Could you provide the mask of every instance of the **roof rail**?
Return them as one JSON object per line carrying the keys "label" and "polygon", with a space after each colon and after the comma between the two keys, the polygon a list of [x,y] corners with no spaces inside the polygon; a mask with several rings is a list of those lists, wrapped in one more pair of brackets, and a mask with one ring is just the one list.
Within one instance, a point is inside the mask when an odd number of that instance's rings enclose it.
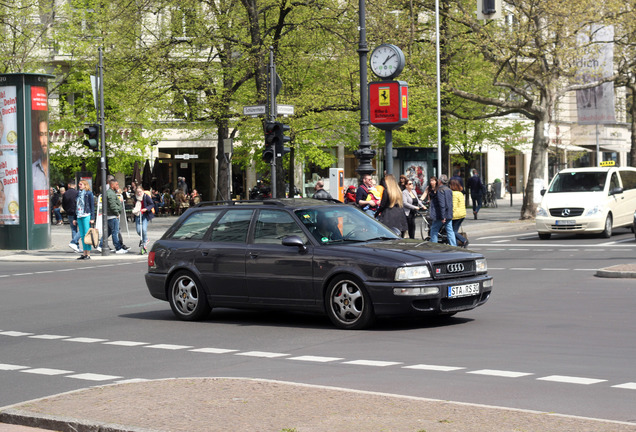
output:
{"label": "roof rail", "polygon": [[194,208],[202,207],[206,207],[218,205],[235,205],[248,204],[255,205],[253,204],[269,205],[284,206],[283,203],[275,199],[267,199],[263,200],[247,200],[213,201],[209,201],[201,202],[195,205]]}

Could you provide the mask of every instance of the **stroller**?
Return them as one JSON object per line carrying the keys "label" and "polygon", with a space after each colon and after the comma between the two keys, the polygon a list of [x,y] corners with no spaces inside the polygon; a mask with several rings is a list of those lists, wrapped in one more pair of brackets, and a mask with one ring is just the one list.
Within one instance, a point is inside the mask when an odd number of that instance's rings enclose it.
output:
{"label": "stroller", "polygon": [[[432,222],[428,208],[418,212],[416,217],[420,220],[420,235],[423,241],[430,241],[430,231]],[[446,227],[443,225],[440,229],[438,236],[438,243],[445,244],[449,244],[448,236],[446,231]],[[467,234],[463,233],[461,234],[467,239]]]}

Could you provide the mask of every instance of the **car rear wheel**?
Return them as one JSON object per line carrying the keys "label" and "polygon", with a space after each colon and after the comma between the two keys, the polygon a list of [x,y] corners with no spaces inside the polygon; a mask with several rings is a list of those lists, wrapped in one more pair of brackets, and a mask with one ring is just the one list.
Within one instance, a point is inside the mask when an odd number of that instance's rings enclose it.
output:
{"label": "car rear wheel", "polygon": [[179,271],[172,279],[170,284],[169,301],[173,312],[179,319],[187,321],[194,321],[202,319],[210,313],[211,309],[207,301],[205,293],[200,283],[191,273],[184,271]]}
{"label": "car rear wheel", "polygon": [[608,214],[607,218],[606,218],[604,231],[600,235],[604,238],[610,238],[612,234],[612,226],[613,222],[612,215]]}
{"label": "car rear wheel", "polygon": [[333,324],[340,328],[347,329],[364,329],[371,325],[374,319],[373,305],[363,285],[359,280],[346,276],[340,276],[333,280],[328,287],[325,299],[327,313]]}
{"label": "car rear wheel", "polygon": [[551,233],[538,233],[539,238],[542,240],[549,240],[551,237]]}

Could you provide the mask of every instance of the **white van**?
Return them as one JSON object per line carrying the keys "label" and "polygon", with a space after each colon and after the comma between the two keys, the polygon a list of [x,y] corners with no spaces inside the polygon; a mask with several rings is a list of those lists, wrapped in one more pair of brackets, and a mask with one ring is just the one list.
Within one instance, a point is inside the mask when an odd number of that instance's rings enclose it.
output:
{"label": "white van", "polygon": [[597,168],[575,168],[562,170],[553,178],[547,190],[542,190],[543,199],[537,209],[536,220],[536,228],[541,239],[549,239],[552,233],[601,233],[603,237],[609,238],[614,228],[630,226],[633,222],[633,216],[636,209],[636,168],[601,167]]}

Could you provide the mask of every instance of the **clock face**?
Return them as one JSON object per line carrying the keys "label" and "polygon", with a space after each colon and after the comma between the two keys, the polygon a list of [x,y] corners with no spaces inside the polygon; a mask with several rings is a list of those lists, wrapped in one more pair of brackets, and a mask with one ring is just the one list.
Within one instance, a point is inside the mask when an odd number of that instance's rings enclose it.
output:
{"label": "clock face", "polygon": [[373,51],[370,58],[370,65],[374,74],[381,78],[389,78],[397,76],[402,70],[404,66],[404,56],[401,50],[397,46],[388,44],[382,44]]}

